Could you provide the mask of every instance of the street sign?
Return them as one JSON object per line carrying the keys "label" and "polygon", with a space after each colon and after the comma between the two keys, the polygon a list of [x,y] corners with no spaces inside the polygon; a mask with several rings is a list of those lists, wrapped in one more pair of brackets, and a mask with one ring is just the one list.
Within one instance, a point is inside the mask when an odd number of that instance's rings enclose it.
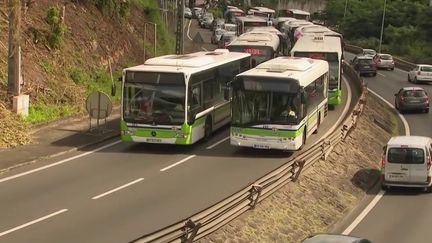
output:
{"label": "street sign", "polygon": [[86,109],[90,117],[96,119],[105,119],[111,114],[112,110],[112,102],[109,96],[106,94],[100,91],[96,91],[91,94],[87,97],[86,104]]}
{"label": "street sign", "polygon": [[201,32],[197,32],[197,33],[193,39],[193,43],[199,44],[203,44],[204,42],[204,41],[200,33]]}

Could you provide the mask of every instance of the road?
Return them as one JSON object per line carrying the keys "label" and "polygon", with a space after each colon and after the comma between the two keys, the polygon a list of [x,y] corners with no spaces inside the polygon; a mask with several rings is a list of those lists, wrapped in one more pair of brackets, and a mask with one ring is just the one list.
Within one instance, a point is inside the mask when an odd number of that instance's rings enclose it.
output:
{"label": "road", "polygon": [[[367,238],[375,243],[405,243],[409,242],[422,243],[428,243],[432,241],[430,234],[430,230],[432,223],[432,212],[430,208],[432,205],[432,194],[428,194],[418,189],[393,189],[385,193],[375,206],[350,234]],[[394,105],[394,95],[401,87],[410,86],[421,86],[430,94],[432,94],[432,85],[428,84],[414,84],[407,82],[407,72],[396,69],[393,71],[380,71],[376,77],[365,77],[364,80],[367,81],[369,89],[377,93]],[[432,137],[432,112],[428,113],[410,113],[404,115],[409,124],[411,135],[419,135]],[[354,56],[347,54],[347,60],[351,59]]]}
{"label": "road", "polygon": [[[294,154],[285,152],[242,149],[230,146],[228,139],[229,134],[227,126],[216,133],[210,140],[188,147],[179,147],[168,145],[155,145],[122,143],[117,139],[109,141],[102,147],[92,148],[63,155],[59,157],[19,168],[0,176],[0,216],[0,242],[65,242],[127,242],[181,220],[208,207],[234,193],[269,172],[285,163]],[[309,146],[316,141],[339,120],[344,106],[339,106],[325,119],[318,134],[311,137],[308,142]],[[347,87],[343,85],[343,100],[346,101]]]}

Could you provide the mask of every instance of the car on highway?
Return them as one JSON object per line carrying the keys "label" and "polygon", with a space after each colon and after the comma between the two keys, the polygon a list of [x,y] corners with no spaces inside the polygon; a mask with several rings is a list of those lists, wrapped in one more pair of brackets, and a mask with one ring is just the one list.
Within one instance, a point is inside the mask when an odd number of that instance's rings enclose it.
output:
{"label": "car on highway", "polygon": [[404,87],[399,90],[395,95],[395,108],[402,113],[406,111],[422,111],[428,113],[429,111],[429,106],[430,98],[427,93],[423,88],[419,87]]}
{"label": "car on highway", "polygon": [[211,29],[213,31],[215,31],[217,29],[223,29],[223,26],[225,22],[225,20],[221,18],[215,18],[212,23],[211,26],[210,30]]}
{"label": "car on highway", "polygon": [[419,187],[431,192],[432,183],[431,179],[432,175],[431,168],[432,158],[432,138],[421,136],[397,136],[391,138],[383,148],[383,154],[381,162],[381,183],[383,189],[388,189],[392,186],[401,187]]}
{"label": "car on highway", "polygon": [[211,38],[211,43],[214,44],[218,44],[219,41],[222,36],[226,31],[220,28],[215,30],[214,30],[212,35]]}
{"label": "car on highway", "polygon": [[211,26],[213,22],[214,18],[212,13],[205,13],[202,18],[199,22],[201,28],[205,28],[210,29]]}
{"label": "car on highway", "polygon": [[186,7],[184,9],[184,17],[190,19],[192,18],[192,12],[190,8]]}
{"label": "car on highway", "polygon": [[359,56],[355,56],[353,60],[350,62],[353,67],[359,74],[360,75],[368,74],[369,75],[376,76],[377,74],[377,70],[376,65],[371,56],[367,56],[361,55]]}
{"label": "car on highway", "polygon": [[228,45],[237,38],[236,33],[234,32],[224,32],[220,39],[218,43],[218,48],[227,48]]}
{"label": "car on highway", "polygon": [[371,49],[363,49],[362,54],[362,55],[367,56],[374,57],[377,53],[375,50]]}
{"label": "car on highway", "polygon": [[194,7],[192,11],[193,17],[194,18],[198,19],[201,14],[202,16],[203,10],[203,9],[199,7]]}
{"label": "car on highway", "polygon": [[378,69],[387,69],[394,70],[395,64],[392,55],[388,54],[379,53],[375,55],[373,59],[374,59],[375,64]]}
{"label": "car on highway", "polygon": [[408,72],[408,82],[418,83],[419,82],[432,82],[432,65],[423,64],[419,64],[412,70]]}
{"label": "car on highway", "polygon": [[302,243],[372,243],[370,240],[353,236],[346,235],[330,234],[316,234],[308,237],[301,242]]}

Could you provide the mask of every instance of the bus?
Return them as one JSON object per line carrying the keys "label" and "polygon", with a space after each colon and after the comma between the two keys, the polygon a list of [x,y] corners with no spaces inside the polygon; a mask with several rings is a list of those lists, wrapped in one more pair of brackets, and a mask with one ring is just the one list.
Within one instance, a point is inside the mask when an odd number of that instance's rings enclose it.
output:
{"label": "bus", "polygon": [[293,21],[288,21],[283,23],[281,28],[281,32],[283,32],[289,39],[291,43],[291,45],[294,45],[295,42],[294,37],[295,30],[299,27],[305,26],[314,25],[313,23],[305,20],[291,20]]}
{"label": "bus", "polygon": [[278,9],[277,16],[280,17],[292,17],[297,19],[301,19],[309,21],[310,19],[310,14],[309,12],[297,9],[280,9],[279,11]]}
{"label": "bus", "polygon": [[275,16],[275,10],[265,7],[251,7],[248,11],[247,13],[250,15],[252,15],[260,17],[267,19],[273,19]]}
{"label": "bus", "polygon": [[291,50],[291,56],[298,57],[307,57],[315,59],[320,59],[328,61],[330,70],[329,87],[329,96],[328,101],[330,108],[334,108],[334,105],[338,105],[342,103],[342,91],[341,87],[342,69],[342,57],[343,53],[341,39],[335,36],[326,36],[319,34],[313,35],[306,35],[297,40],[294,46]]}
{"label": "bus", "polygon": [[122,141],[128,142],[191,145],[203,138],[208,138],[212,132],[230,122],[230,108],[231,92],[227,83],[231,82],[237,74],[250,69],[250,54],[244,53],[230,52],[224,48],[209,52],[199,52],[183,55],[167,55],[149,59],[142,65],[123,69],[122,83],[121,136]]}
{"label": "bus", "polygon": [[311,134],[317,132],[320,125],[327,115],[328,87],[329,66],[326,61],[307,58],[284,57],[286,56],[273,59],[259,65],[257,67],[237,75],[231,85],[233,93],[232,104],[232,115],[230,133],[230,145],[261,149],[298,150],[302,148]]}
{"label": "bus", "polygon": [[282,55],[286,55],[287,56],[289,55],[290,47],[289,38],[288,40],[287,36],[274,27],[272,26],[267,26],[263,27],[254,27],[250,28],[248,32],[266,32],[275,34],[279,37],[280,41],[280,44],[279,49]]}
{"label": "bus", "polygon": [[245,16],[245,14],[243,10],[233,7],[227,9],[224,14],[224,18],[226,22],[227,23],[231,23],[235,24],[236,22],[236,18],[238,17]]}
{"label": "bus", "polygon": [[232,52],[241,52],[250,53],[252,56],[252,68],[259,64],[266,61],[271,59],[279,55],[280,49],[280,40],[278,36],[274,33],[253,31],[254,32],[248,32],[241,35],[231,42],[227,47],[228,50]]}
{"label": "bus", "polygon": [[237,27],[237,35],[240,35],[246,32],[249,28],[263,26],[269,26],[271,25],[271,21],[266,20],[260,17],[255,16],[251,15],[247,15],[249,16],[244,16],[236,17]]}

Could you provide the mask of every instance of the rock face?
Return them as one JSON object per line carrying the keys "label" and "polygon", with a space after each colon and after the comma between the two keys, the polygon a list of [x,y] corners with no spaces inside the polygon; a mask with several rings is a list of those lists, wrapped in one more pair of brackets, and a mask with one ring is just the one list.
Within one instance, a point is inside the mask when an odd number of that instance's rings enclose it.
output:
{"label": "rock face", "polygon": [[[382,147],[391,136],[398,135],[399,125],[398,120],[392,110],[375,97],[369,96],[367,105],[354,131],[348,136],[346,140],[338,145],[327,159],[318,161],[308,170],[304,172],[296,183],[290,183],[258,205],[254,210],[244,214],[212,234],[200,240],[199,242],[299,242],[312,233],[328,232],[335,223],[339,221],[365,196],[367,191],[378,181],[380,173],[378,168],[381,155]],[[389,128],[384,129],[375,123],[376,119],[385,120]]]}

